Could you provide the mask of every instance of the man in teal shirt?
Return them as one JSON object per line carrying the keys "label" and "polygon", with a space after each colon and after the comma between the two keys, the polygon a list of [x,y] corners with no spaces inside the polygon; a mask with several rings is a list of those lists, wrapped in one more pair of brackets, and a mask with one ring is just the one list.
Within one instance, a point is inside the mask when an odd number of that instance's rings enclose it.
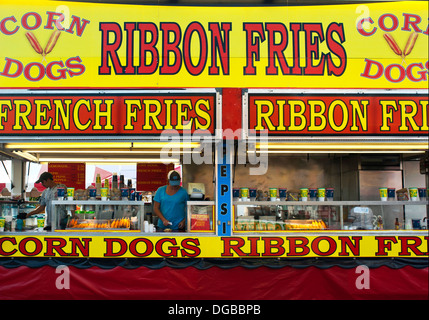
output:
{"label": "man in teal shirt", "polygon": [[177,171],[171,170],[168,175],[168,185],[160,187],[156,192],[154,199],[154,212],[159,219],[157,224],[158,230],[165,231],[184,231],[186,224],[186,210],[187,202],[189,197],[186,190],[180,186],[181,179],[180,175]]}

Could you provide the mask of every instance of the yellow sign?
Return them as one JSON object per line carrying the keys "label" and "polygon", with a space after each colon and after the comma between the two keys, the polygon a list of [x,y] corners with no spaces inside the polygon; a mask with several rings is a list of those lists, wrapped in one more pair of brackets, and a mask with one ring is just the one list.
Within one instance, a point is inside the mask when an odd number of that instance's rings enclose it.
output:
{"label": "yellow sign", "polygon": [[116,236],[27,236],[0,236],[0,257],[80,257],[103,258],[153,258],[159,257],[182,258],[190,257],[201,258],[254,258],[331,257],[413,257],[428,258],[428,236],[402,236],[380,235],[356,236],[344,235],[333,236],[325,235],[303,236],[298,234],[291,236],[273,236],[223,237],[209,236],[205,237],[185,236],[176,237],[160,236],[141,237],[124,235]]}
{"label": "yellow sign", "polygon": [[0,88],[142,88],[175,87],[200,88],[215,87],[266,88],[428,88],[428,1],[416,1],[340,5],[272,7],[195,7],[104,4],[52,1],[22,1],[2,0],[0,6]]}

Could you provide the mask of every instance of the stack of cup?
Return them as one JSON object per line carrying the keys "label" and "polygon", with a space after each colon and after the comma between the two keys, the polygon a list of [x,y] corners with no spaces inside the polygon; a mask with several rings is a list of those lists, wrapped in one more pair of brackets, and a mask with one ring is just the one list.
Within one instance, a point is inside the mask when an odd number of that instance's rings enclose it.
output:
{"label": "stack of cup", "polygon": [[388,188],[386,187],[381,187],[380,189],[379,187],[379,192],[381,201],[387,201],[387,196],[388,190],[387,192]]}
{"label": "stack of cup", "polygon": [[418,201],[418,188],[412,187],[410,187],[409,190],[411,201]]}
{"label": "stack of cup", "polygon": [[65,193],[65,189],[61,187],[57,188],[57,196],[58,200],[64,200]]}
{"label": "stack of cup", "polygon": [[249,197],[249,188],[240,188],[240,195],[241,201],[247,201]]}
{"label": "stack of cup", "polygon": [[325,188],[318,188],[317,191],[317,195],[318,201],[325,201],[326,192]]}
{"label": "stack of cup", "polygon": [[75,189],[72,187],[67,187],[67,199],[69,200],[73,200],[74,198],[74,193]]}
{"label": "stack of cup", "polygon": [[317,199],[317,188],[309,188],[309,197],[310,199],[308,200],[312,201],[316,201]]}
{"label": "stack of cup", "polygon": [[418,188],[418,192],[420,201],[425,201],[426,199],[426,189],[424,188]]}
{"label": "stack of cup", "polygon": [[334,188],[326,188],[326,200],[329,201],[333,201],[334,197]]}
{"label": "stack of cup", "polygon": [[300,197],[301,201],[307,201],[308,199],[308,190],[309,192],[308,188],[301,188],[300,191]]}
{"label": "stack of cup", "polygon": [[255,201],[256,199],[257,189],[255,188],[251,188],[250,187],[249,192],[250,201]]}
{"label": "stack of cup", "polygon": [[279,188],[279,195],[280,201],[285,201],[287,196],[287,189],[285,188]]}
{"label": "stack of cup", "polygon": [[387,192],[388,201],[394,201],[395,199],[395,188],[389,188],[388,187]]}
{"label": "stack of cup", "polygon": [[276,188],[269,188],[270,198],[271,201],[277,201],[278,193],[278,189]]}

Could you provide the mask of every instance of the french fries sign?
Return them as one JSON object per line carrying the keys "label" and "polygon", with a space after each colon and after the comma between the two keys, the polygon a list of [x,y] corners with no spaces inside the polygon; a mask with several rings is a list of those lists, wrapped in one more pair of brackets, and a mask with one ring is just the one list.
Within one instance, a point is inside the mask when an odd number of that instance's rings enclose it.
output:
{"label": "french fries sign", "polygon": [[265,7],[184,7],[119,5],[53,1],[25,2],[18,5],[15,1],[7,0],[0,3],[0,87],[7,88],[182,88],[224,88],[228,87],[261,88],[408,88],[416,89],[428,87],[428,2],[416,1],[385,3],[370,3],[363,5],[345,5]]}
{"label": "french fries sign", "polygon": [[78,257],[101,258],[149,258],[153,257],[176,258],[230,258],[234,257],[249,258],[341,257],[405,257],[428,258],[428,236],[399,236],[381,235],[351,236],[347,235],[329,236],[325,235],[305,236],[298,235],[286,236],[212,237],[176,236],[172,237],[164,236],[89,236],[25,236],[0,236],[0,257]]}

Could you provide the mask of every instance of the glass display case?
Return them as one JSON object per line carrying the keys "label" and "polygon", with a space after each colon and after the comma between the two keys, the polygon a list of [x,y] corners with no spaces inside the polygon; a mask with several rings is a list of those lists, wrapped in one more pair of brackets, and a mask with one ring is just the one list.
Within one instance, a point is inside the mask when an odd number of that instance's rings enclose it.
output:
{"label": "glass display case", "polygon": [[53,214],[52,223],[52,231],[135,231],[133,232],[143,231],[144,211],[145,202],[141,201],[115,201],[79,200],[63,201],[57,200],[52,202],[52,210]]}
{"label": "glass display case", "polygon": [[328,230],[332,231],[347,230],[423,230],[427,229],[427,218],[415,219],[413,213],[418,210],[427,210],[427,201],[326,201],[322,202],[316,201],[235,201],[234,206],[234,232],[270,232],[299,231],[323,231]]}
{"label": "glass display case", "polygon": [[215,201],[188,201],[187,206],[187,232],[194,232],[215,233],[215,225],[214,220],[215,214],[214,210],[215,206]]}

